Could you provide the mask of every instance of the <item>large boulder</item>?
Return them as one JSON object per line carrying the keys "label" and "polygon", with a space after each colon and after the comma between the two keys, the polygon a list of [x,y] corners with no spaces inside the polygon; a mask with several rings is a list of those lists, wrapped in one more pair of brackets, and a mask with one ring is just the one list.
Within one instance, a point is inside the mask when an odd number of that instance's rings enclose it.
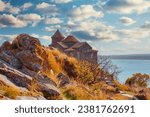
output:
{"label": "large boulder", "polygon": [[60,94],[60,92],[58,88],[51,84],[47,83],[41,84],[43,83],[39,83],[39,88],[40,86],[41,91],[43,94],[45,98],[49,99],[53,97],[59,96]]}
{"label": "large boulder", "polygon": [[70,83],[69,77],[62,73],[59,73],[57,76],[58,82],[59,80],[59,85],[60,87],[64,87],[66,85]]}
{"label": "large boulder", "polygon": [[36,50],[37,48],[35,47],[40,46],[41,46],[40,41],[36,38],[30,36],[26,34],[21,34],[15,38],[12,42],[12,48],[14,49],[16,53],[15,52],[15,56],[23,65],[24,66],[29,69],[33,71],[38,72],[42,69],[42,65],[43,61],[41,57],[38,54]]}
{"label": "large boulder", "polygon": [[21,34],[15,38],[12,43],[12,46],[17,49],[17,48],[22,49],[34,49],[35,47],[35,45],[41,45],[39,40],[36,38],[32,37],[27,34]]}
{"label": "large boulder", "polygon": [[4,75],[12,82],[16,85],[20,87],[24,87],[29,88],[30,85],[32,80],[32,77],[29,76],[15,69],[6,63],[4,61],[0,60],[0,74]]}
{"label": "large boulder", "polygon": [[30,50],[23,50],[19,52],[16,54],[16,56],[25,67],[33,71],[38,72],[42,69],[42,62],[43,62],[42,58],[35,53],[34,53]]}
{"label": "large boulder", "polygon": [[3,44],[0,48],[0,58],[14,67],[18,69],[21,69],[22,65],[23,65],[29,69],[37,72],[41,70],[42,66],[42,58],[37,54],[36,49],[37,46],[41,46],[40,41],[36,38],[30,36],[26,34],[21,34],[15,38],[12,42],[13,43],[8,42],[8,41],[3,43]]}
{"label": "large boulder", "polygon": [[11,51],[7,50],[5,51],[0,52],[0,58],[11,65],[12,66],[18,69],[20,69],[22,66],[21,62],[15,57]]}

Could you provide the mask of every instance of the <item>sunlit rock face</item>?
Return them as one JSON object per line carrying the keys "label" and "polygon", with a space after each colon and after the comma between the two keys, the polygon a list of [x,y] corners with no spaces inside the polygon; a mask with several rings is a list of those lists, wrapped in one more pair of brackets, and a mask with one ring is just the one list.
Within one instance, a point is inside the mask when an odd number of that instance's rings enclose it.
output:
{"label": "sunlit rock face", "polygon": [[[8,78],[6,79],[15,85],[14,86],[18,87],[22,87],[26,89],[28,91],[30,90],[33,84],[33,79],[36,83],[37,89],[39,92],[42,92],[44,97],[47,97],[59,95],[59,91],[56,86],[56,83],[51,80],[52,79],[46,76],[42,73],[43,65],[43,61],[44,61],[41,55],[39,55],[39,50],[43,53],[45,54],[43,48],[45,47],[43,47],[38,39],[30,36],[26,34],[21,34],[15,38],[12,42],[4,42],[0,47],[0,74],[4,75]],[[2,81],[6,81],[3,78],[5,77],[1,77],[0,80],[5,86],[6,84],[6,83]],[[9,87],[9,83],[7,83],[8,88]]]}

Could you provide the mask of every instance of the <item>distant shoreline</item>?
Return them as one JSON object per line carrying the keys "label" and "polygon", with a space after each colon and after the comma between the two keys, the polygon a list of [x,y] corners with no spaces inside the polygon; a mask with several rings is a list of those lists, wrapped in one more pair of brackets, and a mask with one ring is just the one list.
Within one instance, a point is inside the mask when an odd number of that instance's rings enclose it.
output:
{"label": "distant shoreline", "polygon": [[131,55],[103,55],[103,57],[107,57],[111,59],[121,59],[134,60],[150,60],[150,54],[139,54],[133,55],[135,54]]}

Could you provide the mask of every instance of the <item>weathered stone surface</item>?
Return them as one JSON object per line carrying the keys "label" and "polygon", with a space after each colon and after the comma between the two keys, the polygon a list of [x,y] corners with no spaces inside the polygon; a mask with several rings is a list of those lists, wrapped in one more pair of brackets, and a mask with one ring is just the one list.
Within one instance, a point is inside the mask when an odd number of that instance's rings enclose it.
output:
{"label": "weathered stone surface", "polygon": [[69,77],[63,74],[64,73],[59,73],[57,76],[59,82],[59,86],[62,87],[70,83]]}
{"label": "weathered stone surface", "polygon": [[18,89],[20,88],[17,86],[12,82],[5,76],[1,74],[0,75],[0,82],[4,83],[6,86],[10,86],[15,88]]}
{"label": "weathered stone surface", "polygon": [[11,49],[11,43],[9,41],[5,41],[7,42],[4,42],[0,48],[0,53],[2,51]]}
{"label": "weathered stone surface", "polygon": [[[12,82],[5,76],[1,74],[0,75],[0,83],[1,83],[5,86],[14,88],[21,92],[22,93],[29,93],[29,90],[28,89],[24,87],[20,87],[16,85]],[[2,94],[1,91],[0,94]]]}
{"label": "weathered stone surface", "polygon": [[25,67],[24,66],[22,70],[21,68],[21,72],[22,72],[29,75],[30,76],[34,78],[39,82],[45,84],[43,83],[48,83],[53,85],[56,86],[57,86],[55,82],[53,82],[50,78],[46,76],[41,74],[42,73],[37,73],[28,69]]}
{"label": "weathered stone surface", "polygon": [[38,55],[34,53],[30,50],[25,50],[18,52],[16,55],[16,56],[21,62],[25,67],[33,71],[37,72],[41,70],[42,68],[42,60]]}
{"label": "weathered stone surface", "polygon": [[[3,64],[0,59],[0,74],[2,74],[6,76],[7,78],[7,82],[6,79],[5,78],[5,82],[10,83],[10,82],[19,87],[22,87],[29,88],[32,80],[32,77],[25,74],[19,71],[12,68],[3,62]],[[36,81],[37,79],[38,87],[39,87],[41,92],[43,92],[43,93],[45,97],[56,96],[60,94],[60,93],[54,82],[49,78],[45,76],[39,75],[35,75]],[[4,79],[3,80],[4,82]]]}
{"label": "weathered stone surface", "polygon": [[36,38],[30,36],[26,34],[22,34],[18,36],[12,41],[12,45],[10,42],[6,42],[0,47],[1,49],[0,54],[0,58],[14,67],[18,69],[21,69],[22,66],[24,66],[31,70],[35,71],[37,72],[41,70],[42,66],[42,58],[39,56],[38,55],[36,51],[36,47],[37,45],[41,46],[40,41]]}
{"label": "weathered stone surface", "polygon": [[43,92],[44,95],[47,99],[47,97],[60,95],[60,92],[58,88],[57,87],[56,83],[54,82],[49,78],[48,77],[41,74],[39,73],[38,75],[36,72],[32,71],[28,70],[30,69],[25,68],[24,67],[21,71],[26,74],[30,75],[31,77],[36,78],[34,79],[38,82],[38,86],[41,92]]}
{"label": "weathered stone surface", "polygon": [[21,62],[10,52],[12,51],[2,51],[0,54],[0,58],[11,65],[12,66],[18,69],[20,69],[22,66]]}
{"label": "weathered stone surface", "polygon": [[20,87],[24,87],[28,88],[31,83],[32,79],[33,78],[29,76],[25,74],[24,74],[8,65],[4,61],[0,60],[0,74],[1,74],[5,75],[8,79],[16,85]]}
{"label": "weathered stone surface", "polygon": [[48,83],[43,83],[45,84],[39,83],[40,88],[42,93],[43,93],[44,97],[47,98],[60,95],[60,92],[56,86],[55,88],[55,86]]}
{"label": "weathered stone surface", "polygon": [[26,34],[21,34],[15,38],[12,43],[12,44],[15,48],[24,49],[34,49],[35,47],[35,45],[41,45],[39,40],[36,38],[30,36]]}

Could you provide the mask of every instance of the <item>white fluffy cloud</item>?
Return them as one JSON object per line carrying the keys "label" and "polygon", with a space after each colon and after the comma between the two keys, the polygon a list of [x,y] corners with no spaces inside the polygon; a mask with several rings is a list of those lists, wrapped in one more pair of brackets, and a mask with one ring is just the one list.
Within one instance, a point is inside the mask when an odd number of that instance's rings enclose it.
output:
{"label": "white fluffy cloud", "polygon": [[49,14],[54,15],[58,14],[58,7],[57,9],[56,5],[47,3],[45,2],[41,2],[43,3],[40,3],[36,5],[36,9],[39,10],[39,11],[44,13],[45,14]]}
{"label": "white fluffy cloud", "polygon": [[121,13],[127,14],[136,13],[141,13],[149,11],[150,5],[150,1],[148,0],[110,0],[106,1],[103,5],[103,7],[106,11],[107,10],[111,12],[118,13],[122,14]]}
{"label": "white fluffy cloud", "polygon": [[71,0],[52,0],[56,3],[61,4],[65,4],[73,1]]}
{"label": "white fluffy cloud", "polygon": [[0,46],[3,42],[7,41],[11,41],[18,35],[16,34],[10,34],[12,35],[8,34],[0,34]]}
{"label": "white fluffy cloud", "polygon": [[48,3],[44,2],[41,3],[36,6],[37,10],[38,8],[39,10],[44,9],[50,6]]}
{"label": "white fluffy cloud", "polygon": [[18,28],[27,26],[27,24],[23,21],[19,19],[12,15],[2,14],[4,15],[0,15],[0,27],[14,27]]}
{"label": "white fluffy cloud", "polygon": [[20,15],[17,17],[21,19],[21,20],[34,22],[39,21],[42,19],[40,15],[33,13],[29,13],[31,14]]}
{"label": "white fluffy cloud", "polygon": [[121,17],[120,20],[124,25],[131,25],[135,23],[136,21],[128,17]]}
{"label": "white fluffy cloud", "polygon": [[73,19],[77,21],[78,20],[79,21],[89,18],[93,17],[98,18],[99,17],[103,17],[104,14],[100,11],[96,11],[92,5],[82,5],[79,7],[75,8],[71,11],[70,15]]}
{"label": "white fluffy cloud", "polygon": [[59,18],[48,18],[45,20],[45,24],[59,24],[64,22]]}
{"label": "white fluffy cloud", "polygon": [[36,38],[47,40],[49,40],[50,42],[51,38],[52,37],[45,35],[41,35],[33,33],[30,35]]}
{"label": "white fluffy cloud", "polygon": [[149,35],[149,31],[146,31],[140,28],[135,28],[133,29],[124,29],[118,30],[118,32],[122,38],[125,38],[131,40],[129,39],[136,40],[147,37]]}
{"label": "white fluffy cloud", "polygon": [[26,10],[33,6],[34,5],[30,2],[26,2],[28,3],[25,3],[20,7],[22,10]]}
{"label": "white fluffy cloud", "polygon": [[60,29],[62,27],[59,25],[55,25],[53,26],[45,27],[45,31],[50,32],[55,32],[57,30],[55,29]]}
{"label": "white fluffy cloud", "polygon": [[4,2],[0,0],[0,12],[1,12],[5,10],[5,6],[6,7]]}
{"label": "white fluffy cloud", "polygon": [[[82,22],[79,22],[77,23],[72,20],[68,21],[68,29],[69,27],[68,33],[72,33],[73,34],[79,38],[90,40],[96,39],[99,40],[103,40],[107,42],[114,41],[118,40],[116,41],[126,44],[131,44],[139,42],[141,42],[141,41],[149,36],[150,36],[150,22],[146,21],[144,25],[135,28],[125,29],[118,29],[114,27],[107,25],[99,21],[93,19],[89,19]],[[132,22],[130,18],[125,17],[121,19],[126,21],[121,21],[124,23],[129,25],[130,24],[134,22],[134,19]]]}
{"label": "white fluffy cloud", "polygon": [[87,40],[96,40],[94,39],[101,40],[110,41],[117,40],[118,38],[117,33],[116,35],[113,31],[113,27],[111,26],[106,25],[101,22],[98,21],[93,19],[89,19],[83,22],[73,23],[75,22],[69,21],[68,22],[68,27],[70,28],[69,32],[73,32],[73,34],[77,36],[79,38],[81,38]]}
{"label": "white fluffy cloud", "polygon": [[3,39],[7,38],[11,40],[15,38],[17,35],[16,34],[12,35],[8,35],[0,34],[0,38]]}
{"label": "white fluffy cloud", "polygon": [[150,31],[150,21],[146,21],[144,25],[141,26],[141,28],[146,30],[149,31]]}
{"label": "white fluffy cloud", "polygon": [[21,10],[17,7],[12,6],[9,2],[4,2],[0,0],[0,5],[1,9],[0,7],[0,12],[6,12],[14,14],[18,14],[20,11]]}
{"label": "white fluffy cloud", "polygon": [[5,12],[13,14],[18,14],[22,11],[20,10],[26,10],[31,7],[32,7],[33,4],[28,2],[29,3],[24,3],[21,7],[17,6],[19,7],[16,7],[12,5],[8,2],[4,2],[0,0],[0,12]]}
{"label": "white fluffy cloud", "polygon": [[36,26],[36,24],[40,22],[42,19],[43,18],[39,15],[34,13],[30,13],[32,14],[19,15],[18,18],[23,21],[27,23],[28,25],[28,23],[33,25],[31,26]]}
{"label": "white fluffy cloud", "polygon": [[42,20],[41,16],[37,14],[27,14],[15,16],[11,15],[13,14],[7,15],[9,14],[2,14],[4,15],[0,15],[0,26],[1,28],[8,27],[12,27],[19,28],[27,26],[28,24],[32,24],[32,26],[34,26]]}
{"label": "white fluffy cloud", "polygon": [[139,42],[146,38],[150,36],[150,23],[146,22],[145,24],[139,27],[134,28],[130,29],[124,29],[116,30],[116,32],[119,36],[120,37],[120,41],[126,44],[131,44]]}
{"label": "white fluffy cloud", "polygon": [[19,8],[15,7],[10,7],[8,11],[13,14],[18,14],[21,10]]}

